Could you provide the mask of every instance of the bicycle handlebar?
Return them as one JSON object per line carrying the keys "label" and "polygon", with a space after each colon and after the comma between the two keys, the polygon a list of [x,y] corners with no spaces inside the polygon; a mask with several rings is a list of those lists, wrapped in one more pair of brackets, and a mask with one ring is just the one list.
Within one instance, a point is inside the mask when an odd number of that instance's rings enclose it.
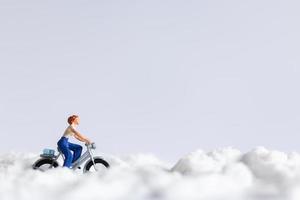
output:
{"label": "bicycle handlebar", "polygon": [[96,146],[94,142],[93,142],[89,144],[87,143],[85,143],[85,147],[86,145],[87,147],[92,149],[96,149]]}

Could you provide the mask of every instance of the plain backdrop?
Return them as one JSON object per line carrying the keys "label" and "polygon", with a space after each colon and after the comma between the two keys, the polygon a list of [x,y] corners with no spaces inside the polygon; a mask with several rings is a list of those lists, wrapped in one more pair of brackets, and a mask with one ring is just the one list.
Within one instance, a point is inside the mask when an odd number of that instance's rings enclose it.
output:
{"label": "plain backdrop", "polygon": [[229,146],[245,150],[261,145],[270,148],[291,151],[300,151],[299,131],[300,113],[299,75],[300,51],[299,1],[258,0],[246,1],[185,1],[145,0],[107,1],[52,0],[42,1],[0,0],[0,133],[1,139],[0,152],[17,151],[24,152],[41,150],[45,147],[56,148],[56,143],[67,126],[66,119],[70,114],[77,114],[82,118],[78,130],[95,142],[99,152],[113,154],[152,153],[163,159],[175,160],[185,154],[200,148],[207,150]]}

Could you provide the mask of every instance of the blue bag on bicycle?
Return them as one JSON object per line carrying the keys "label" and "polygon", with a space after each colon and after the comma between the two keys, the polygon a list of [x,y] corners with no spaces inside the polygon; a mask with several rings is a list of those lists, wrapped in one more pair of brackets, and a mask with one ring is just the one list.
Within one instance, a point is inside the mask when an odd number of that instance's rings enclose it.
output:
{"label": "blue bag on bicycle", "polygon": [[55,150],[46,148],[44,149],[43,150],[43,154],[39,155],[42,157],[54,157],[55,155]]}

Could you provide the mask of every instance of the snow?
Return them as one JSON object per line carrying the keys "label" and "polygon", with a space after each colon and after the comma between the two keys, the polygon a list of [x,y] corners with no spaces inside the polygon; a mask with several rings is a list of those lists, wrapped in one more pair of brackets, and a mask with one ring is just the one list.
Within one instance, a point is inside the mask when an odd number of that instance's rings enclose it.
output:
{"label": "snow", "polygon": [[65,200],[69,199],[76,200],[97,200],[101,199],[106,200],[195,200],[222,200],[226,199],[235,200],[300,200],[300,156],[297,152],[288,153],[270,150],[260,146],[250,151],[245,153],[233,148],[224,148],[208,152],[197,150],[184,156],[174,164],[167,163],[150,154],[139,154],[123,156],[116,156],[108,155],[103,157],[112,165],[110,169],[103,173],[96,173],[84,174],[79,170],[74,171],[64,168],[58,168],[43,172],[32,170],[31,165],[40,155],[36,153],[24,153],[12,152],[0,154],[0,200],[7,200]]}

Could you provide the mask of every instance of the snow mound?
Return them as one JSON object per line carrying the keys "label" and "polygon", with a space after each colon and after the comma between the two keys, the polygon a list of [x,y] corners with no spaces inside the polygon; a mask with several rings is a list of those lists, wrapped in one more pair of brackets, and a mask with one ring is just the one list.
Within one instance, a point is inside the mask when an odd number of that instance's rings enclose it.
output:
{"label": "snow mound", "polygon": [[226,199],[235,200],[300,200],[300,155],[294,152],[290,153],[269,150],[262,147],[258,147],[249,152],[243,153],[236,149],[228,148],[206,152],[198,150],[183,157],[173,166],[150,154],[139,154],[119,157],[115,156],[106,156],[105,159],[111,164],[111,168],[104,173],[83,174],[80,170],[74,171],[63,168],[58,168],[43,172],[32,170],[31,166],[38,157],[38,154],[30,153],[17,153],[13,152],[0,155],[0,200],[65,200],[69,199],[76,200],[96,200],[100,199],[107,200],[204,200],[222,200]]}

